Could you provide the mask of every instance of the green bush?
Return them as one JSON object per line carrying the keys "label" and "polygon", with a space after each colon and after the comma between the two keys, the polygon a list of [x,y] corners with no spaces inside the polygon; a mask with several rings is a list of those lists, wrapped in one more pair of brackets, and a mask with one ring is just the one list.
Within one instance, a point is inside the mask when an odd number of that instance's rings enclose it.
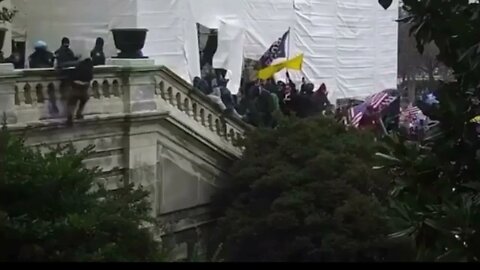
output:
{"label": "green bush", "polygon": [[389,242],[386,236],[389,232],[388,220],[384,219],[381,204],[385,199],[389,184],[385,178],[372,169],[374,155],[377,147],[373,137],[369,134],[356,131],[348,131],[341,125],[330,119],[321,117],[310,119],[284,119],[276,129],[258,129],[252,132],[243,143],[246,148],[242,159],[238,161],[233,169],[233,178],[229,186],[220,192],[215,201],[219,213],[224,215],[219,222],[219,241],[224,243],[224,256],[227,261],[371,261],[402,260],[409,256],[408,247],[400,247],[397,243]]}
{"label": "green bush", "polygon": [[158,241],[154,240],[152,233],[147,225],[152,223],[146,192],[128,185],[115,191],[109,191],[95,182],[96,170],[85,169],[81,161],[91,153],[91,147],[78,153],[72,147],[56,148],[46,155],[25,146],[22,140],[12,136],[4,130],[0,133],[0,253],[0,261],[157,261],[162,259]]}

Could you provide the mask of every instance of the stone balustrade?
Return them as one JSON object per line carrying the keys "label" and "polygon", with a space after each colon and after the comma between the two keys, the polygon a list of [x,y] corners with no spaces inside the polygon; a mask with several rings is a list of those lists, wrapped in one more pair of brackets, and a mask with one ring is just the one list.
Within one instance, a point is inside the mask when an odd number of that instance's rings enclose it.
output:
{"label": "stone balustrade", "polygon": [[241,138],[245,130],[250,127],[240,119],[225,116],[216,105],[204,95],[193,88],[182,79],[166,68],[161,68],[159,72],[155,75],[156,89],[155,94],[158,105],[168,104],[176,110],[181,112],[212,132],[232,143],[234,143]]}
{"label": "stone balustrade", "polygon": [[[67,89],[62,82],[59,71],[52,69],[32,69],[15,71],[17,78],[15,84],[15,104],[17,115],[17,123],[24,123],[26,124],[43,120],[56,119],[65,118],[65,96]],[[121,84],[121,79],[117,68],[113,67],[101,67],[95,69],[95,77],[91,84],[89,91],[90,99],[88,105],[85,109],[85,115],[99,115],[121,113],[123,112],[123,96]],[[52,109],[52,100],[56,101],[59,112],[55,113]]]}
{"label": "stone balustrade", "polygon": [[[84,112],[86,118],[120,115],[137,114],[141,112],[160,112],[167,113],[179,123],[214,140],[223,140],[233,145],[243,134],[249,126],[239,119],[227,116],[218,107],[205,96],[192,88],[192,86],[164,66],[152,66],[139,67],[117,66],[103,66],[95,68],[94,77],[89,90],[90,97]],[[9,72],[0,72],[0,76],[3,82],[0,86],[0,96],[8,97],[5,105],[0,104],[0,111],[8,111],[8,124],[18,127],[61,122],[65,119],[65,95],[68,90],[64,85],[60,71],[53,69],[32,69],[28,70],[16,70]],[[58,112],[54,110],[53,102],[57,104]]]}

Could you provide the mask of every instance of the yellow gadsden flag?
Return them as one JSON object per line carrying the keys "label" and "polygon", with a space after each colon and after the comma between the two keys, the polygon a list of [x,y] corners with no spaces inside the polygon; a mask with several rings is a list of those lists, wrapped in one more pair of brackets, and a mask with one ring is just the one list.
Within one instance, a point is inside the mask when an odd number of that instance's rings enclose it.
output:
{"label": "yellow gadsden flag", "polygon": [[257,75],[259,79],[265,79],[263,80],[270,78],[275,74],[285,68],[295,70],[301,70],[302,68],[304,55],[300,54],[294,58],[272,65],[269,66],[259,71]]}

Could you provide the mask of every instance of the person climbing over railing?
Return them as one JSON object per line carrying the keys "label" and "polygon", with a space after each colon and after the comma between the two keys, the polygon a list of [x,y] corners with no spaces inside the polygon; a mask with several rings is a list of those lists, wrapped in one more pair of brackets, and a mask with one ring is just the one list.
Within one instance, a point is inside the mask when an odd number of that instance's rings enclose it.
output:
{"label": "person climbing over railing", "polygon": [[68,79],[71,85],[70,89],[67,93],[67,119],[66,123],[69,127],[73,125],[73,115],[78,104],[78,108],[75,115],[76,119],[83,119],[83,111],[86,104],[89,98],[88,90],[91,82],[93,78],[93,63],[91,58],[87,58],[78,63]]}

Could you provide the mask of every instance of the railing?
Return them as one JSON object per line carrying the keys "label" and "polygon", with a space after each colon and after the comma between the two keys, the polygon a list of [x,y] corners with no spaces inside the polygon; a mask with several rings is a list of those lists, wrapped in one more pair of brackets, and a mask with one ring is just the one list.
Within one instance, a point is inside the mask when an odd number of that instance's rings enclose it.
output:
{"label": "railing", "polygon": [[155,78],[156,84],[156,93],[157,98],[167,103],[172,107],[182,112],[212,132],[232,143],[241,138],[246,130],[251,128],[240,119],[225,116],[215,104],[205,96],[188,84],[168,69],[162,68]]}
{"label": "railing", "polygon": [[[17,110],[18,123],[24,123],[35,122],[39,120],[45,120],[65,117],[65,96],[67,89],[62,82],[61,77],[59,72],[53,69],[33,69],[31,70],[23,70],[17,71],[19,76],[15,85],[15,103]],[[121,83],[121,79],[118,73],[118,68],[112,67],[95,68],[95,77],[91,84],[89,91],[90,100],[85,110],[85,115],[123,113],[123,96]],[[55,113],[52,107],[54,100],[60,112]]]}
{"label": "railing", "polygon": [[[137,71],[139,76],[153,77],[152,83],[155,83],[153,96],[158,110],[167,111],[172,115],[176,115],[185,120],[187,126],[191,123],[197,123],[195,127],[189,127],[195,130],[199,127],[213,133],[222,139],[232,143],[242,137],[246,129],[251,128],[241,120],[225,115],[218,106],[201,93],[192,89],[192,86],[165,67],[156,66],[139,68],[130,68],[114,66],[95,67],[94,77],[89,90],[90,98],[85,108],[84,113],[86,117],[94,115],[100,116],[105,115],[126,114],[126,103],[130,99],[126,95],[126,91],[133,91],[133,87],[129,86],[129,77]],[[65,100],[67,88],[63,82],[59,71],[52,69],[34,69],[30,70],[14,70],[15,80],[15,108],[17,120],[17,124],[26,124],[52,121],[65,118]],[[56,103],[59,111],[55,113],[53,101]]]}

